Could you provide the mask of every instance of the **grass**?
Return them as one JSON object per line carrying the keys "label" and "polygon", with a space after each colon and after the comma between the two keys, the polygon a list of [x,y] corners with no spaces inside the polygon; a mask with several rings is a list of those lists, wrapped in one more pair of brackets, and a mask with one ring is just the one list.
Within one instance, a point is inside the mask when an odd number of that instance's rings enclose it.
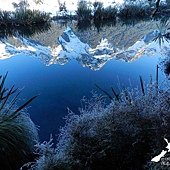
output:
{"label": "grass", "polygon": [[29,117],[29,115],[23,110],[35,97],[32,98],[19,107],[16,106],[16,104],[18,97],[20,93],[17,93],[17,89],[14,88],[14,86],[9,89],[5,88],[4,85],[6,80],[7,74],[4,76],[0,76],[0,167],[4,170],[17,170],[25,163],[34,159],[34,155],[33,153],[34,149],[34,145],[37,143],[38,137],[37,130],[34,124]]}

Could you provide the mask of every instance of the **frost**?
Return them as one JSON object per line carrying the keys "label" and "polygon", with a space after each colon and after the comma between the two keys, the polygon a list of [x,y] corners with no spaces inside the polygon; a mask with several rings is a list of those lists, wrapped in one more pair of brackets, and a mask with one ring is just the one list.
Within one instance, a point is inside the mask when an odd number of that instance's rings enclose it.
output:
{"label": "frost", "polygon": [[[106,102],[106,98],[101,95],[94,93],[92,99],[87,99],[84,97],[81,101],[81,107],[78,114],[73,113],[72,111],[68,109],[69,114],[66,118],[66,125],[61,129],[56,148],[52,150],[52,155],[45,159],[49,162],[43,161],[46,154],[42,154],[37,161],[34,167],[35,170],[39,167],[43,170],[51,167],[67,169],[91,169],[95,168],[108,169],[115,169],[119,166],[119,169],[126,169],[127,167],[133,169],[139,169],[144,166],[149,168],[151,158],[161,152],[161,148],[164,146],[163,141],[164,138],[169,138],[169,132],[170,126],[169,122],[170,118],[170,88],[159,89],[156,84],[152,83],[145,86],[145,94],[142,93],[140,89],[126,89],[119,94],[119,100],[113,99],[108,105]],[[43,146],[38,148],[42,148],[40,153],[43,153]]]}

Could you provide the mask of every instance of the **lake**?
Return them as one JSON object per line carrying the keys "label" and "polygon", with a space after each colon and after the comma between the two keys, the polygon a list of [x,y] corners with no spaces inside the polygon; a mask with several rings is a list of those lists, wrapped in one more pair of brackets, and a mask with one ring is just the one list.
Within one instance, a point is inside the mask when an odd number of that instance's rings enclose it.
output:
{"label": "lake", "polygon": [[[127,87],[140,87],[139,75],[141,76],[145,82],[149,82],[151,74],[154,80],[155,79],[156,73],[156,66],[160,64],[161,60],[161,56],[158,52],[156,55],[151,53],[146,53],[136,56],[136,58],[131,57],[131,60],[121,58],[121,55],[111,58],[98,69],[90,69],[87,65],[83,65],[75,59],[71,59],[67,63],[59,64],[55,63],[49,64],[41,58],[33,56],[30,52],[30,55],[26,54],[18,54],[11,56],[13,57],[0,58],[0,73],[4,75],[7,71],[9,72],[6,84],[8,86],[14,85],[22,90],[18,104],[22,103],[33,96],[38,95],[38,96],[30,105],[27,109],[32,119],[38,127],[41,141],[49,140],[50,134],[53,134],[54,140],[59,132],[59,128],[64,125],[64,118],[68,113],[68,108],[78,114],[78,108],[81,107],[81,100],[85,95],[88,99],[92,96],[92,92],[97,91],[97,93],[103,93],[98,89],[96,88],[96,84],[111,94],[111,87],[113,87],[117,92]],[[156,29],[156,21],[152,22],[142,22],[133,26],[129,26],[120,24],[111,27],[107,26],[102,28],[102,29],[99,33],[96,28],[89,29],[82,31],[78,31],[74,23],[69,24],[75,34],[82,42],[87,43],[91,48],[95,48],[99,43],[100,39],[105,38],[108,40],[111,45],[117,48],[126,50],[132,46],[144,36],[150,32]],[[43,43],[46,47],[50,46],[52,48],[59,45],[56,42],[57,38],[61,35],[66,28],[54,22],[51,29],[44,33],[42,33],[30,38]],[[165,81],[166,77],[162,69],[159,69],[159,82]],[[9,40],[14,45],[18,44],[13,40]]]}

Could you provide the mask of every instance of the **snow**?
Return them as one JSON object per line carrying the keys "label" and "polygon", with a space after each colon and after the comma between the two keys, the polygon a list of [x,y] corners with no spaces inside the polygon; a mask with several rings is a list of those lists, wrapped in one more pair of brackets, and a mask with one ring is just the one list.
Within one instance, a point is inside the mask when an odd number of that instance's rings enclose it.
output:
{"label": "snow", "polygon": [[[52,13],[52,15],[56,15],[56,13],[59,9],[59,7],[58,0],[44,0],[44,3],[42,4],[35,4],[33,0],[27,0],[30,5],[29,9],[35,9],[43,11]],[[21,1],[19,0],[12,0],[14,1],[8,0],[0,0],[0,5],[1,3],[0,9],[3,10],[9,10],[13,11],[14,9],[12,3],[13,2],[19,3]],[[60,0],[61,4],[62,3],[66,2],[66,7],[69,12],[73,12],[77,9],[77,5],[79,0]],[[113,4],[113,1],[111,0],[99,0],[97,1],[103,2],[105,7]],[[116,3],[120,4],[124,1],[122,0],[115,0]],[[95,2],[95,0],[90,0],[90,2]]]}

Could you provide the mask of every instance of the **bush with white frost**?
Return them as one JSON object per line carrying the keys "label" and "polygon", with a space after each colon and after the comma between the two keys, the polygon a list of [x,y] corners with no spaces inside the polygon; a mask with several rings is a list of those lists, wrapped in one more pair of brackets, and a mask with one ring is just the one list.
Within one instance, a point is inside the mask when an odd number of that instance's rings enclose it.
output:
{"label": "bush with white frost", "polygon": [[34,165],[34,170],[43,169],[41,170],[74,169],[78,170],[87,169],[93,170],[105,169],[109,170],[116,169],[120,170],[129,169],[133,170],[148,169],[150,160],[155,156],[159,154],[164,147],[165,143],[163,138],[165,137],[169,140],[170,132],[170,89],[159,89],[156,84],[151,83],[142,89],[125,90],[119,95],[118,100],[114,99],[108,104],[105,103],[105,98],[102,96],[94,94],[91,100],[83,99],[84,105],[80,110],[80,114],[75,114],[70,111],[66,119],[66,125],[61,130],[59,137],[59,141],[53,155],[48,155],[46,160],[51,163],[48,163],[43,160],[44,155],[41,156]]}

